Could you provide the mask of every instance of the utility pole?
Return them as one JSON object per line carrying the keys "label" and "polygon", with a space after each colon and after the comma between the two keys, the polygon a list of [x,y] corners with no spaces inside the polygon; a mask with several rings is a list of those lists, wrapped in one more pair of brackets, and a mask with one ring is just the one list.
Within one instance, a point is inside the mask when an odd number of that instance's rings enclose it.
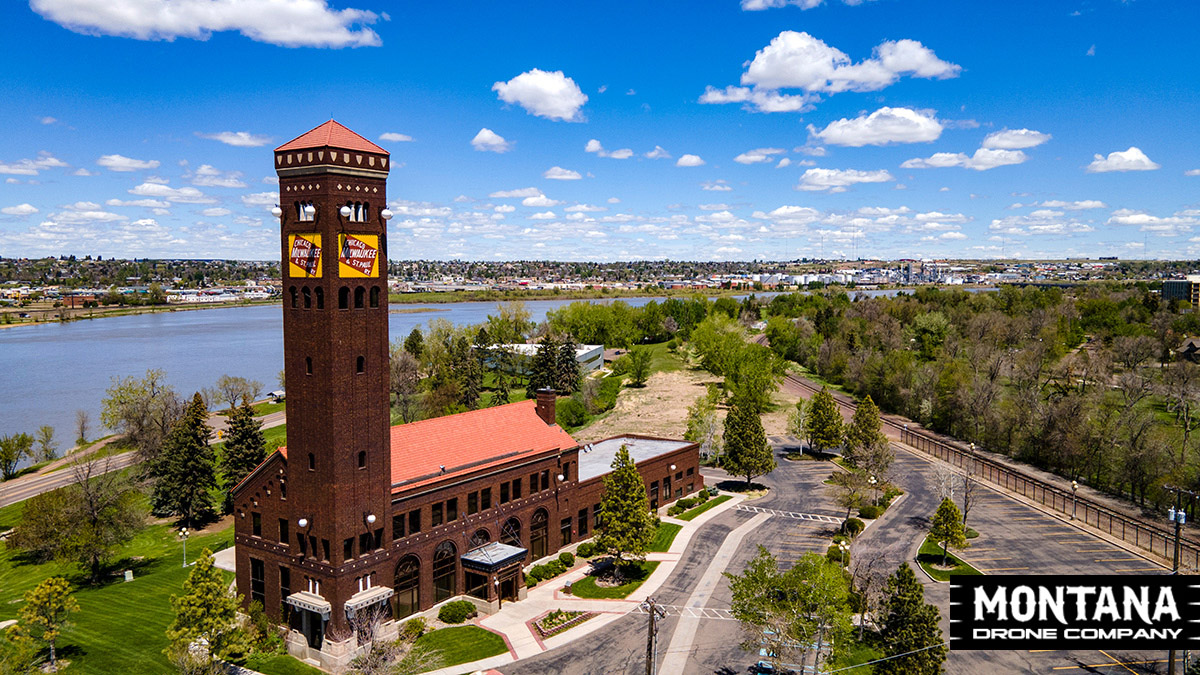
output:
{"label": "utility pole", "polygon": [[[1191,491],[1172,486],[1164,486],[1164,490],[1175,494],[1176,499],[1175,506],[1168,510],[1168,519],[1174,523],[1174,545],[1172,575],[1177,575],[1180,567],[1181,526],[1186,521],[1186,514],[1182,507],[1182,497],[1185,493],[1194,500],[1197,495]],[[1168,675],[1176,675],[1176,650],[1173,646],[1169,651]]]}
{"label": "utility pole", "polygon": [[646,652],[646,675],[655,675],[657,671],[656,656],[657,624],[657,620],[666,616],[666,611],[656,605],[656,601],[652,598],[648,598],[638,606],[649,615]]}

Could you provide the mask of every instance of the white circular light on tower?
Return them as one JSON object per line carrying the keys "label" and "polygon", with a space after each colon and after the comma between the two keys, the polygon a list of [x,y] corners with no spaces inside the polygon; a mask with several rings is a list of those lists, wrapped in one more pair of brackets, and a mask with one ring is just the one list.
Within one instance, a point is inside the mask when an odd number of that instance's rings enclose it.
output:
{"label": "white circular light on tower", "polygon": [[306,528],[309,524],[307,519],[305,518],[300,518],[297,523],[300,528]]}
{"label": "white circular light on tower", "polygon": [[311,217],[315,214],[316,210],[315,206],[313,204],[309,204],[304,207],[305,212],[307,216]]}
{"label": "white circular light on tower", "polygon": [[394,216],[391,210],[384,208],[380,214],[382,219],[386,221],[390,220]]}
{"label": "white circular light on tower", "polygon": [[376,521],[376,516],[373,514],[369,514],[366,518],[367,523],[370,524],[374,524]]}
{"label": "white circular light on tower", "polygon": [[563,474],[557,474],[557,480],[561,482],[564,481],[565,478]]}
{"label": "white circular light on tower", "polygon": [[347,218],[352,214],[351,208],[347,205],[343,205],[339,210],[340,215],[345,218]]}
{"label": "white circular light on tower", "polygon": [[271,214],[276,218],[281,218],[283,212],[281,208],[277,205],[271,209]]}
{"label": "white circular light on tower", "polygon": [[671,464],[670,466],[670,470],[672,471],[676,470],[676,466],[675,464]]}

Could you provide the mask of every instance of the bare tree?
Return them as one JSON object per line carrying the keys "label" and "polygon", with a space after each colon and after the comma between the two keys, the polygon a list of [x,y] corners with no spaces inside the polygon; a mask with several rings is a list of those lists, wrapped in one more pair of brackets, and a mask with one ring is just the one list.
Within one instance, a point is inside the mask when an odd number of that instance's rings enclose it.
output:
{"label": "bare tree", "polygon": [[854,557],[851,567],[852,582],[860,600],[859,641],[863,639],[865,626],[869,617],[872,625],[879,626],[875,618],[879,616],[885,600],[884,590],[889,576],[887,569],[890,564],[882,550],[861,552]]}
{"label": "bare tree", "polygon": [[957,477],[954,471],[950,467],[939,465],[935,465],[933,473],[933,478],[936,496],[940,500],[950,499],[954,500],[955,489],[957,481]]}
{"label": "bare tree", "polygon": [[1176,420],[1183,433],[1179,457],[1179,464],[1184,466],[1191,433],[1200,425],[1195,413],[1200,404],[1200,367],[1188,361],[1177,361],[1167,368],[1163,375],[1162,392],[1166,399],[1168,411],[1175,413]]}
{"label": "bare tree", "polygon": [[77,437],[76,444],[81,445],[86,444],[90,429],[90,415],[86,410],[80,409],[76,411],[76,429]]}
{"label": "bare tree", "polygon": [[390,362],[390,381],[389,385],[391,392],[394,396],[394,405],[405,423],[415,421],[420,407],[418,403],[420,377],[418,361],[414,356],[398,345],[393,347]]}
{"label": "bare tree", "polygon": [[974,471],[974,467],[968,467],[960,477],[959,490],[962,504],[961,508],[964,527],[966,526],[968,516],[971,509],[978,500],[980,488],[978,479]]}
{"label": "bare tree", "polygon": [[238,376],[221,375],[216,381],[215,387],[221,400],[227,403],[232,408],[247,399],[253,401],[264,385],[257,381]]}
{"label": "bare tree", "polygon": [[1132,371],[1137,369],[1147,362],[1154,358],[1158,349],[1154,339],[1143,335],[1137,336],[1121,336],[1114,339],[1112,345],[1113,355],[1118,362],[1128,370]]}
{"label": "bare tree", "polygon": [[351,662],[349,672],[355,675],[415,675],[442,667],[444,660],[440,652],[416,645],[417,635],[402,633],[398,640],[388,640],[383,637],[382,628],[386,614],[383,607],[376,605],[360,612],[354,621],[358,644],[364,646],[363,652]]}

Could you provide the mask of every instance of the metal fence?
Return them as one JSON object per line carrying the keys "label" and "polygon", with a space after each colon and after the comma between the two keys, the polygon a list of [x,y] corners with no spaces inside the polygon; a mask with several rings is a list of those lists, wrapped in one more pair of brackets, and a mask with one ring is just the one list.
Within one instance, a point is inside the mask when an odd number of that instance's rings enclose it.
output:
{"label": "metal fence", "polygon": [[[934,438],[912,431],[905,425],[900,429],[902,442],[969,472],[977,477],[1016,493],[1112,536],[1171,561],[1175,552],[1175,540],[1173,532],[1118,513],[1084,497],[1079,497],[1070,491],[1020,473],[999,463],[953,446]],[[1200,543],[1187,539],[1180,539],[1180,568],[1200,569]]]}

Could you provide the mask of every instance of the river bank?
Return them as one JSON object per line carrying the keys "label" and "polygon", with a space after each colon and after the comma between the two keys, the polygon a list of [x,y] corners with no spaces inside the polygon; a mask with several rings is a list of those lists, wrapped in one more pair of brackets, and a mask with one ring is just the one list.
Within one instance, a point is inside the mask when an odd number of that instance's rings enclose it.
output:
{"label": "river bank", "polygon": [[[146,314],[175,312],[278,304],[279,300],[267,299],[208,304],[186,305],[180,304],[119,307],[104,307],[73,309],[48,306],[38,306],[6,308],[0,315],[26,313],[31,318],[14,320],[11,324],[0,320],[0,329],[51,324],[67,323],[82,320],[121,316],[133,316]],[[35,313],[42,318],[34,318]]]}

